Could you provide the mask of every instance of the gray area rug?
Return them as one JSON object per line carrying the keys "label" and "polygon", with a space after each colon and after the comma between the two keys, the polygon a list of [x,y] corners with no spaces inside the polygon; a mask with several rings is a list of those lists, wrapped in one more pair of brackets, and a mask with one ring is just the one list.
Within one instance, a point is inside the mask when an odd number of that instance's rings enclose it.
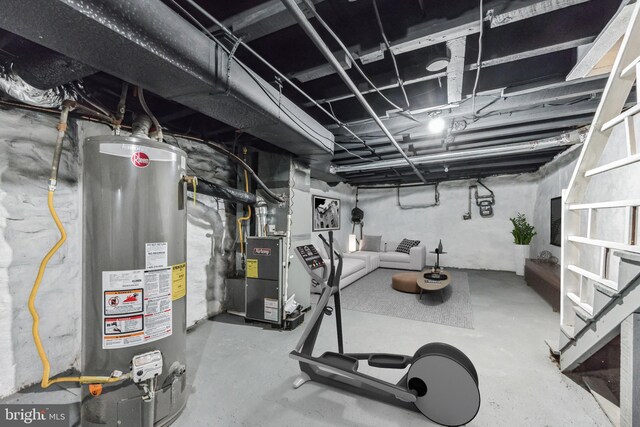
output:
{"label": "gray area rug", "polygon": [[[424,292],[421,301],[418,294],[405,293],[394,290],[391,286],[392,275],[405,271],[380,268],[342,289],[341,294],[342,308],[344,309],[371,313],[464,328],[473,329],[473,313],[470,301],[470,293],[467,273],[459,270],[447,270],[447,274],[451,274],[451,285],[444,289],[444,303],[441,299],[440,292]],[[319,295],[314,294],[312,299],[315,304],[318,300]],[[332,299],[330,305],[334,305]]]}

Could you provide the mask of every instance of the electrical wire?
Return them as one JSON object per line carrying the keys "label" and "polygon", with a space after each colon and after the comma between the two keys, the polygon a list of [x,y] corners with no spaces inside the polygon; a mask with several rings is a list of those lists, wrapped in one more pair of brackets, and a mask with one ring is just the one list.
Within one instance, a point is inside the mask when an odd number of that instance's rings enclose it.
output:
{"label": "electrical wire", "polygon": [[394,67],[397,79],[398,84],[401,89],[407,105],[407,108],[410,108],[410,104],[402,79],[401,79],[399,70],[395,56],[391,48],[391,46],[386,36],[379,12],[376,0],[372,1],[376,18],[383,40],[392,60]]}
{"label": "electrical wire", "polygon": [[[349,50],[337,35],[330,27],[313,6],[309,0],[304,0],[312,14],[326,31],[337,43],[350,60],[354,67],[365,80],[374,90],[377,93],[388,103],[393,107],[401,111],[400,112],[413,120],[418,121],[414,117],[404,111],[405,110],[393,102],[381,92],[373,82],[369,78],[359,65]],[[396,73],[400,86],[402,86],[396,62],[387,40],[383,33],[384,39],[392,56],[395,66]],[[409,106],[409,102],[403,87],[402,89],[408,106]]]}
{"label": "electrical wire", "polygon": [[482,62],[481,63],[482,51],[482,44],[484,20],[483,5],[483,0],[480,0],[479,7],[480,12],[479,25],[480,25],[479,32],[478,52],[476,73],[474,85],[472,93],[472,112],[474,116],[476,115],[475,106],[475,100],[476,94],[480,73]]}
{"label": "electrical wire", "polygon": [[[283,80],[335,122],[338,126],[346,131],[371,151],[376,153],[370,146],[343,123],[323,107],[314,99],[291,81],[291,80],[272,65],[249,46],[236,36],[218,20],[200,6],[194,0],[186,0],[189,4],[210,20],[216,25],[235,42],[238,43],[270,69]],[[192,15],[187,11],[175,0],[169,0],[209,37],[223,48],[228,54],[229,51],[215,36]],[[355,154],[338,144],[334,142],[338,146],[350,154],[365,161],[374,161],[372,160],[363,158]],[[244,64],[236,59],[236,62],[246,70]],[[257,80],[250,71],[251,79]]]}

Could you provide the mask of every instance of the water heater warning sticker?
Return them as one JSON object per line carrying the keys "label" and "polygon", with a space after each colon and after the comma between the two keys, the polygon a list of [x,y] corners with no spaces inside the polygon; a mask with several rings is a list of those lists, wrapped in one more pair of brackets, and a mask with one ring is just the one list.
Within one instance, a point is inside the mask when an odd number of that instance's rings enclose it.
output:
{"label": "water heater warning sticker", "polygon": [[186,295],[186,262],[181,264],[173,265],[172,268],[172,299],[175,300],[182,298]]}
{"label": "water heater warning sticker", "polygon": [[104,331],[105,335],[119,335],[124,333],[139,332],[143,332],[143,316],[141,315],[111,318],[106,318],[104,322]]}
{"label": "water heater warning sticker", "polygon": [[139,345],[172,335],[172,267],[162,269],[148,270],[104,271],[102,275],[102,283],[104,299],[103,324],[103,349],[129,347]]}
{"label": "water heater warning sticker", "polygon": [[129,314],[141,312],[143,311],[143,289],[139,288],[125,291],[106,291],[104,297],[105,306],[104,307],[104,312],[105,316],[124,314]]}

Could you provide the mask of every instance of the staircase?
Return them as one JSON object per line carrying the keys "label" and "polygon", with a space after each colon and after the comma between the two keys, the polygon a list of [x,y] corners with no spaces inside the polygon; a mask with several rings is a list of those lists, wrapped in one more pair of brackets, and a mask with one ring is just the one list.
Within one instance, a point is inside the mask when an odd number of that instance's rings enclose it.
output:
{"label": "staircase", "polygon": [[[623,112],[623,108],[636,81],[640,81],[640,2],[634,6],[633,13],[595,116],[568,188],[563,192],[561,280],[560,368],[565,373],[573,370],[617,335],[622,334],[620,419],[618,425],[640,427],[640,313],[640,247],[638,240],[638,209],[640,205],[640,186],[629,185],[628,180],[618,179],[621,169],[640,167],[640,156],[634,118],[640,111],[640,99],[636,99],[635,105]],[[616,150],[625,154],[615,160],[603,162],[603,154],[609,144],[617,144]],[[620,200],[594,201],[594,194],[606,199],[616,192],[608,190],[614,188],[625,195]],[[640,173],[623,175],[640,182]]]}

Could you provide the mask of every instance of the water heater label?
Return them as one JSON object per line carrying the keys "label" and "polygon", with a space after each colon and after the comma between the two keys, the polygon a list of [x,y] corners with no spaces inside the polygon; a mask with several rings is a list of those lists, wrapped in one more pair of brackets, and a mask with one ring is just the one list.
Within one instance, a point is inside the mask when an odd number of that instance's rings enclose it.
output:
{"label": "water heater label", "polygon": [[137,288],[132,290],[120,291],[106,291],[104,294],[104,303],[105,301],[104,312],[105,316],[124,314],[131,314],[141,312],[143,311],[143,288]]}
{"label": "water heater label", "polygon": [[135,316],[108,318],[104,319],[104,335],[119,335],[127,333],[138,332],[137,336],[142,337],[143,325],[143,315],[137,315]]}
{"label": "water heater label", "polygon": [[168,246],[167,242],[160,242],[156,243],[145,243],[145,259],[146,269],[167,268],[168,259],[167,250]]}
{"label": "water heater label", "polygon": [[176,300],[182,298],[186,295],[186,262],[181,264],[173,265],[172,268],[172,300]]}
{"label": "water heater label", "polygon": [[154,341],[172,335],[172,267],[148,270],[106,271],[102,275],[102,283],[104,300],[103,321],[103,349],[120,348],[135,346]]}

